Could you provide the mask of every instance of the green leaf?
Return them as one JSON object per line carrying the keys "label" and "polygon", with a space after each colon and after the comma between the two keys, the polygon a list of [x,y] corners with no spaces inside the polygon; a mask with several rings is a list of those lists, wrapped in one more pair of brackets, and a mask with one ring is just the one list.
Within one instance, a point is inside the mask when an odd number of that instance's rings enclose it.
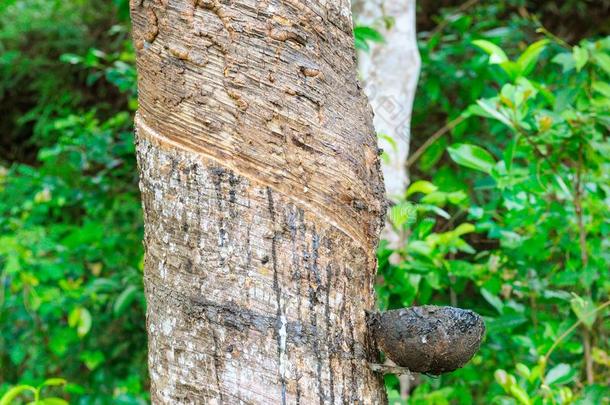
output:
{"label": "green leaf", "polygon": [[83,62],[83,58],[81,56],[73,54],[68,53],[60,55],[59,60],[62,62],[72,64],[77,64]]}
{"label": "green leaf", "polygon": [[490,292],[487,289],[483,288],[480,291],[482,296],[484,297],[486,301],[498,311],[498,313],[503,314],[504,310],[504,305],[502,301],[495,295]]}
{"label": "green leaf", "polygon": [[46,380],[40,385],[43,386],[55,386],[64,385],[68,382],[65,379],[61,378],[51,378]]}
{"label": "green leaf", "polygon": [[353,32],[354,36],[355,48],[365,51],[369,51],[370,48],[368,44],[368,41],[380,43],[384,42],[384,38],[378,31],[371,27],[367,26],[355,26]]}
{"label": "green leaf", "polygon": [[118,289],[122,286],[120,283],[114,280],[105,278],[96,278],[89,286],[90,289],[95,292],[110,292]]}
{"label": "green leaf", "polygon": [[65,400],[61,398],[55,397],[50,397],[44,399],[38,402],[42,405],[69,405],[69,403]]}
{"label": "green leaf", "polygon": [[605,97],[610,99],[610,84],[600,81],[595,81],[597,82],[593,82],[592,86],[593,90],[601,94]]}
{"label": "green leaf", "polygon": [[416,218],[416,207],[412,203],[404,201],[391,207],[389,214],[389,218],[392,224],[398,229],[402,228],[405,224],[414,222]]}
{"label": "green leaf", "polygon": [[447,200],[452,204],[457,205],[467,200],[468,199],[468,195],[463,191],[461,190],[457,190],[459,191],[452,192],[447,194]]}
{"label": "green leaf", "polygon": [[85,336],[90,330],[91,329],[92,321],[92,317],[89,311],[85,308],[81,308],[80,313],[80,319],[79,324],[77,330],[77,334],[81,337]]}
{"label": "green leaf", "polygon": [[587,50],[586,49],[579,46],[574,46],[573,49],[573,56],[575,63],[576,70],[579,71],[585,66],[589,59],[589,54]]}
{"label": "green leaf", "polygon": [[471,43],[480,48],[487,53],[490,57],[490,64],[500,64],[509,60],[504,51],[500,47],[489,41],[485,40],[475,40]]}
{"label": "green leaf", "polygon": [[435,205],[440,207],[445,205],[447,200],[447,193],[446,193],[439,191],[434,191],[424,196],[420,201],[422,203]]}
{"label": "green leaf", "polygon": [[593,56],[594,61],[597,66],[598,66],[606,72],[606,74],[610,75],[610,55],[606,54],[608,53],[599,52],[595,52]]}
{"label": "green leaf", "polygon": [[418,209],[420,209],[424,211],[430,211],[441,217],[446,219],[450,219],[451,215],[441,208],[434,205],[428,204],[422,204],[418,205]]}
{"label": "green leaf", "polygon": [[503,159],[507,172],[510,172],[512,170],[512,166],[519,139],[518,133],[509,143],[505,149],[503,153]]}
{"label": "green leaf", "polygon": [[134,285],[130,285],[118,296],[114,304],[113,311],[116,317],[122,315],[127,308],[133,301],[135,299],[138,292],[138,288]]}
{"label": "green leaf", "polygon": [[529,396],[525,390],[519,386],[515,384],[510,387],[509,391],[510,393],[520,404],[525,405],[531,405],[531,400]]}
{"label": "green leaf", "polygon": [[509,118],[504,114],[498,110],[497,104],[493,102],[493,100],[486,99],[477,100],[477,106],[480,107],[480,110],[476,108],[471,108],[471,113],[478,115],[495,119],[501,122],[510,127],[513,127],[513,125]]}
{"label": "green leaf", "polygon": [[455,276],[462,277],[471,277],[475,274],[474,266],[470,262],[459,260],[452,260],[447,262],[448,269],[451,274]]}
{"label": "green leaf", "polygon": [[510,61],[506,61],[499,64],[499,65],[508,75],[511,80],[515,80],[519,77],[521,73],[521,69],[518,63],[516,62]]}
{"label": "green leaf", "polygon": [[64,391],[70,394],[75,394],[80,395],[85,394],[86,390],[83,386],[73,383],[69,383],[65,385]]}
{"label": "green leaf", "polygon": [[384,37],[380,32],[369,26],[356,26],[354,29],[354,35],[358,38],[371,41],[380,43],[384,42]]}
{"label": "green leaf", "polygon": [[521,363],[518,363],[515,365],[515,369],[519,375],[527,379],[530,377],[531,373],[529,369],[525,364]]}
{"label": "green leaf", "polygon": [[419,180],[411,184],[408,188],[406,194],[407,197],[411,195],[419,192],[424,194],[428,194],[432,192],[439,190],[435,185],[428,181],[423,180]]}
{"label": "green leaf", "polygon": [[545,379],[545,383],[548,385],[557,384],[555,385],[564,384],[571,381],[575,375],[575,373],[572,368],[568,364],[562,363],[554,367],[546,374]]}
{"label": "green leaf", "polygon": [[596,315],[595,306],[590,298],[582,298],[573,293],[574,297],[570,302],[573,311],[581,322],[589,329],[591,329],[596,319]]}
{"label": "green leaf", "polygon": [[388,135],[383,133],[378,133],[377,135],[379,139],[386,141],[392,148],[393,152],[397,150],[397,144],[395,139]]}
{"label": "green leaf", "polygon": [[101,351],[98,350],[94,351],[85,351],[81,353],[79,357],[84,363],[89,370],[94,370],[105,361],[105,356]]}
{"label": "green leaf", "polygon": [[76,327],[78,336],[83,337],[90,331],[92,323],[92,317],[90,313],[86,308],[82,307],[77,307],[69,313],[68,322],[69,326],[73,328]]}
{"label": "green leaf", "polygon": [[451,158],[458,164],[463,166],[490,174],[496,162],[492,155],[484,149],[476,145],[464,144],[454,144],[447,149]]}
{"label": "green leaf", "polygon": [[457,236],[461,236],[468,233],[471,233],[475,231],[475,227],[473,224],[467,223],[461,223],[456,229],[452,231],[453,234]]}
{"label": "green leaf", "polygon": [[30,391],[34,394],[37,390],[33,387],[28,385],[19,385],[10,389],[4,394],[0,400],[0,405],[11,405],[16,397],[22,393],[26,391]]}
{"label": "green leaf", "polygon": [[551,61],[562,66],[562,72],[565,73],[575,68],[575,62],[573,56],[569,53],[565,52],[563,53],[557,54]]}
{"label": "green leaf", "polygon": [[525,76],[529,74],[533,70],[540,55],[544,50],[549,42],[550,41],[546,39],[545,39],[535,42],[528,47],[518,59],[517,62],[520,68],[520,74]]}
{"label": "green leaf", "polygon": [[509,377],[513,377],[503,369],[499,369],[494,372],[494,377],[496,381],[505,391],[509,391],[511,385],[512,385],[513,381],[514,380]]}
{"label": "green leaf", "polygon": [[363,39],[355,37],[354,40],[355,47],[357,50],[361,50],[367,52],[371,49],[370,48],[366,41],[363,40]]}

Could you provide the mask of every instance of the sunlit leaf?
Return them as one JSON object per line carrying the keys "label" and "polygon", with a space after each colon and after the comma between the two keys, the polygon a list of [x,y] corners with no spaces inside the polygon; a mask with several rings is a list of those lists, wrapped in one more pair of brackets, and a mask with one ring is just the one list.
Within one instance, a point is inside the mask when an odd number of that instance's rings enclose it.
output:
{"label": "sunlit leaf", "polygon": [[68,322],[69,326],[77,329],[77,333],[79,337],[83,337],[90,331],[92,323],[92,318],[90,312],[86,308],[82,307],[77,307],[69,313]]}
{"label": "sunlit leaf", "polygon": [[4,394],[0,400],[0,405],[11,405],[16,398],[22,393],[28,391],[33,393],[37,391],[34,387],[27,385],[19,385],[10,389]]}
{"label": "sunlit leaf", "polygon": [[395,205],[390,208],[389,213],[389,218],[392,224],[397,228],[402,228],[406,224],[414,222],[416,218],[416,207],[411,203],[406,201]]}
{"label": "sunlit leaf", "polygon": [[610,54],[602,52],[603,51],[599,51],[594,53],[593,58],[596,65],[603,69],[606,73],[606,74],[610,75]]}
{"label": "sunlit leaf", "polygon": [[46,380],[40,385],[45,386],[53,386],[64,385],[68,382],[64,379],[62,378],[50,378]]}
{"label": "sunlit leaf", "polygon": [[529,396],[525,390],[519,386],[515,384],[514,384],[510,387],[509,391],[512,396],[522,405],[530,405],[533,403],[532,402]]}
{"label": "sunlit leaf", "polygon": [[597,81],[592,84],[592,86],[593,90],[601,94],[605,97],[609,99],[610,99],[610,86],[607,82]]}
{"label": "sunlit leaf", "polygon": [[575,63],[576,70],[579,71],[586,65],[589,59],[589,55],[588,51],[584,48],[579,46],[574,46],[573,49],[573,56]]}
{"label": "sunlit leaf", "polygon": [[575,374],[569,364],[561,363],[549,370],[545,377],[545,382],[547,385],[560,384],[564,384],[571,381],[574,378]]}
{"label": "sunlit leaf", "polygon": [[596,319],[596,315],[595,306],[589,297],[583,298],[574,294],[574,298],[570,301],[572,309],[578,318],[587,328],[591,329]]}
{"label": "sunlit leaf", "polygon": [[567,53],[561,53],[556,55],[551,61],[554,63],[561,65],[562,67],[563,72],[565,73],[575,68],[576,64],[574,59],[573,54],[565,52]]}
{"label": "sunlit leaf", "polygon": [[508,58],[505,53],[500,47],[493,43],[489,41],[485,40],[475,40],[471,42],[476,46],[480,48],[487,53],[490,57],[490,64],[499,64],[508,61]]}
{"label": "sunlit leaf", "polygon": [[69,403],[65,400],[61,398],[55,397],[48,397],[38,402],[42,405],[69,405]]}
{"label": "sunlit leaf", "polygon": [[521,70],[520,75],[528,75],[533,70],[540,55],[544,50],[549,42],[547,39],[543,39],[532,44],[528,46],[528,47],[518,59],[517,62]]}
{"label": "sunlit leaf", "polygon": [[491,100],[487,99],[483,99],[481,100],[477,100],[477,106],[480,107],[480,110],[472,109],[472,112],[478,115],[482,115],[481,112],[483,112],[487,117],[495,119],[501,122],[510,127],[514,126],[513,125],[509,118],[504,113],[499,110],[497,105]]}
{"label": "sunlit leaf", "polygon": [[492,155],[484,149],[476,145],[464,144],[454,144],[447,149],[452,159],[458,164],[466,167],[484,172],[489,174],[492,170],[496,163],[496,162]]}
{"label": "sunlit leaf", "polygon": [[438,189],[435,185],[430,182],[423,180],[419,180],[412,183],[408,188],[406,194],[407,197],[413,194],[418,193],[428,194],[437,190]]}

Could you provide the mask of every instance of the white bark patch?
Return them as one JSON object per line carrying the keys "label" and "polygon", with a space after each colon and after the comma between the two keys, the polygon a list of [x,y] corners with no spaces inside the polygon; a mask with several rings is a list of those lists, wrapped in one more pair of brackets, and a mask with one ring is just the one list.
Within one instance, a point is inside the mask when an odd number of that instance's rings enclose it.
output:
{"label": "white bark patch", "polygon": [[287,321],[286,317],[283,313],[280,317],[280,321],[281,325],[279,331],[280,342],[279,349],[280,353],[279,358],[279,369],[281,378],[285,380],[286,374],[286,369],[287,359],[286,352],[287,330]]}
{"label": "white bark patch", "polygon": [[376,131],[392,138],[395,145],[382,138],[378,142],[389,158],[389,162],[381,162],[387,194],[394,200],[403,194],[409,178],[405,167],[409,151],[411,113],[419,76],[421,61],[417,45],[417,40],[415,19],[416,13],[416,0],[368,0],[360,2],[362,7],[359,21],[363,24],[378,24],[384,15],[394,18],[394,25],[389,29],[378,27],[385,39],[384,44],[371,44],[370,52],[361,52],[359,56],[359,65],[363,78],[367,95],[375,113],[374,124]]}

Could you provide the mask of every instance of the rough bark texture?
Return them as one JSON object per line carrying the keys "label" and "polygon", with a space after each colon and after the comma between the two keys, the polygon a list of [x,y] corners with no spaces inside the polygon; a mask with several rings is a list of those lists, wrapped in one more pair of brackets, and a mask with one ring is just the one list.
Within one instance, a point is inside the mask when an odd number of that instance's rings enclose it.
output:
{"label": "rough bark texture", "polygon": [[132,2],[133,35],[137,50],[140,108],[136,119],[138,156],[146,227],[145,285],[148,302],[149,361],[152,403],[385,403],[382,379],[366,365],[378,357],[366,325],[365,312],[374,308],[375,245],[383,219],[384,192],[371,113],[357,81],[348,1],[302,0],[146,0]]}
{"label": "rough bark texture", "polygon": [[[360,0],[354,9],[358,12],[358,21],[362,24],[375,26],[384,36],[385,42],[381,44],[371,44],[370,52],[362,52],[359,56],[359,64],[366,91],[375,114],[374,124],[377,131],[394,139],[394,144],[382,138],[378,141],[390,160],[383,163],[382,167],[388,196],[395,200],[404,194],[408,179],[406,163],[409,152],[411,114],[420,70],[421,62],[417,45],[416,26],[416,0]],[[394,23],[388,30],[382,23],[383,17],[393,19]]]}

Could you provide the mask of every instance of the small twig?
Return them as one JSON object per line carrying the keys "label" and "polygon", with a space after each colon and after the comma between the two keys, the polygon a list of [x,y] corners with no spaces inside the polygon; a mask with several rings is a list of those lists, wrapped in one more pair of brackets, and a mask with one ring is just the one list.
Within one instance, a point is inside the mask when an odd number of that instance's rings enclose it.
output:
{"label": "small twig", "polygon": [[[578,153],[578,163],[576,177],[576,183],[574,187],[574,204],[579,234],[579,243],[581,259],[583,269],[586,269],[589,260],[586,241],[586,230],[584,225],[582,199],[583,190],[582,179],[583,156],[582,151],[582,145],[581,143]],[[583,343],[585,362],[585,370],[588,384],[590,385],[594,384],[595,377],[593,365],[593,361],[591,351],[591,337],[589,331],[586,326],[583,329],[583,333],[582,337]]]}
{"label": "small twig", "polygon": [[412,375],[409,369],[405,367],[402,367],[394,365],[382,364],[373,363],[369,363],[369,366],[372,371],[377,372],[384,374],[407,375]]}
{"label": "small twig", "polygon": [[437,131],[427,139],[425,143],[418,148],[411,156],[407,161],[406,165],[407,169],[411,167],[431,145],[435,142],[442,136],[446,133],[451,130],[465,119],[465,117],[461,115],[456,118],[448,123]]}
{"label": "small twig", "polygon": [[[544,364],[547,364],[550,356],[560,343],[568,336],[578,327],[583,323],[581,319],[583,319],[602,310],[610,305],[610,299],[601,305],[596,308],[588,313],[585,314],[576,322],[569,328],[555,341],[551,347],[547,352],[544,357]],[[544,382],[544,372],[541,377],[543,384]]]}
{"label": "small twig", "polygon": [[529,133],[518,125],[519,124],[514,123],[513,127],[517,130],[517,132],[523,136],[532,148],[535,154],[539,156],[542,159],[547,162],[551,170],[555,175],[559,176],[558,172],[557,167],[550,159],[549,155],[540,150],[536,144],[531,138]]}
{"label": "small twig", "polygon": [[443,30],[448,24],[449,19],[457,14],[465,11],[469,8],[477,4],[480,0],[469,0],[462,4],[450,14],[441,21],[430,33],[429,37],[431,38]]}
{"label": "small twig", "polygon": [[568,49],[571,49],[572,47],[570,44],[565,41],[549,31],[538,21],[536,21],[540,26],[536,31],[537,33],[541,33],[550,38],[560,45],[561,46]]}
{"label": "small twig", "polygon": [[529,298],[530,298],[531,314],[533,325],[535,330],[539,329],[538,328],[537,306],[536,296],[534,291],[530,289]]}

